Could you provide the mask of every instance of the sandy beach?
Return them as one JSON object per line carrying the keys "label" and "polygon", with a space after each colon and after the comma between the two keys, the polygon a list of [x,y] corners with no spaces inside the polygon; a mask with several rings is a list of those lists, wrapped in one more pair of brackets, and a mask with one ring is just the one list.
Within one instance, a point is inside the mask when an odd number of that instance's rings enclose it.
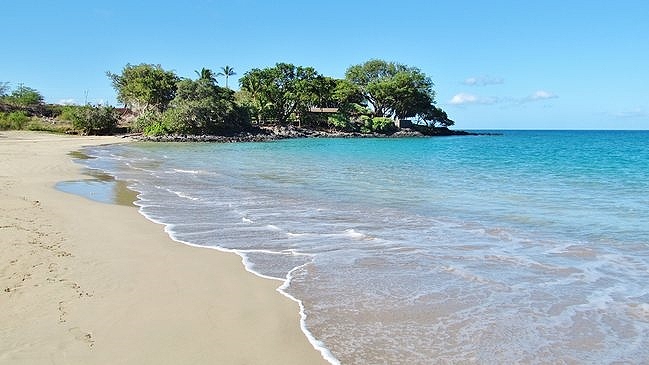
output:
{"label": "sandy beach", "polygon": [[118,137],[76,137],[24,132],[0,132],[0,324],[0,364],[326,364],[319,352],[314,349],[299,328],[298,304],[276,292],[280,282],[257,277],[245,271],[238,256],[207,249],[194,248],[172,241],[160,226],[145,219],[135,207],[97,202],[54,189],[56,182],[87,178],[67,154],[86,145],[125,142]]}

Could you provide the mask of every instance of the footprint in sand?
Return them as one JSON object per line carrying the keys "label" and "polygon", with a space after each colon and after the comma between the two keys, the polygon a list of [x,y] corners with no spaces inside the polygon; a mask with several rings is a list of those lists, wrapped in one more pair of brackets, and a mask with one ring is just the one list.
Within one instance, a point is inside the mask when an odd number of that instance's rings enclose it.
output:
{"label": "footprint in sand", "polygon": [[90,332],[86,332],[82,331],[79,327],[74,327],[69,329],[69,331],[77,340],[82,341],[87,343],[89,347],[93,347],[95,342]]}

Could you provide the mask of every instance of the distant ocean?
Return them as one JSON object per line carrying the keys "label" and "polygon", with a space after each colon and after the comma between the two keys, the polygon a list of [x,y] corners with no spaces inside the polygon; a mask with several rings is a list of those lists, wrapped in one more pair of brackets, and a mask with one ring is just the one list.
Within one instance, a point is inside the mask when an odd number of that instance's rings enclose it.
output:
{"label": "distant ocean", "polygon": [[173,239],[191,244],[232,250],[241,255],[249,271],[286,281],[283,291],[303,304],[305,330],[313,342],[320,345],[332,363],[353,364],[425,364],[448,363],[500,364],[574,364],[649,364],[649,131],[498,131],[499,136],[380,139],[299,139],[260,143],[208,144],[166,144],[144,143],[93,147],[84,151],[95,158],[81,162],[125,181],[140,194],[138,204],[143,215],[164,225]]}

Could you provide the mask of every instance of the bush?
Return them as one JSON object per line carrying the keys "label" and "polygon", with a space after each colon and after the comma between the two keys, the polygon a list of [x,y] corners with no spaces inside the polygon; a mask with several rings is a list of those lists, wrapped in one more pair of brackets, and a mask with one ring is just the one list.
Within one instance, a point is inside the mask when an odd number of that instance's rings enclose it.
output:
{"label": "bush", "polygon": [[17,112],[5,113],[0,113],[0,129],[5,130],[13,129],[16,130],[24,129],[25,127],[31,119],[24,111],[15,111]]}
{"label": "bush", "polygon": [[366,115],[361,115],[358,119],[358,124],[359,122],[360,126],[361,133],[370,133],[373,131],[372,128],[372,121],[370,117]]}
{"label": "bush", "polygon": [[79,131],[83,134],[109,134],[116,128],[118,120],[117,114],[114,107],[108,106],[94,106],[86,105],[75,110],[72,116],[72,120],[73,128]]}
{"label": "bush", "polygon": [[133,120],[130,127],[132,132],[141,133],[150,136],[157,136],[171,134],[175,132],[169,122],[170,119],[168,115],[173,110],[168,110],[163,113],[152,110],[147,110]]}
{"label": "bush", "polygon": [[348,118],[344,116],[337,114],[330,116],[327,118],[328,124],[341,131],[349,131],[353,130],[353,127]]}
{"label": "bush", "polygon": [[83,108],[83,107],[71,105],[66,105],[64,106],[57,106],[56,110],[57,118],[61,120],[73,122],[75,119],[75,114],[77,113],[78,109]]}
{"label": "bush", "polygon": [[144,128],[143,133],[148,136],[162,136],[170,134],[170,131],[167,125],[162,121],[157,121],[151,124],[150,124]]}
{"label": "bush", "polygon": [[8,113],[0,112],[0,130],[5,130],[10,129],[10,126],[8,121],[7,120]]}
{"label": "bush", "polygon": [[132,132],[140,133],[144,133],[145,130],[151,125],[161,120],[161,113],[152,110],[148,110],[143,112],[134,119],[133,120],[130,127]]}
{"label": "bush", "polygon": [[381,117],[376,117],[371,119],[371,130],[374,132],[388,134],[396,132],[398,129],[394,122],[391,118]]}

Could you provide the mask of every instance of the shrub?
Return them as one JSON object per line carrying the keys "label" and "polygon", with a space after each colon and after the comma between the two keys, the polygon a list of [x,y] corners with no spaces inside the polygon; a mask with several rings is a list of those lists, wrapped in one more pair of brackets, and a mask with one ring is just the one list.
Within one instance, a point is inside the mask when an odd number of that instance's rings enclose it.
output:
{"label": "shrub", "polygon": [[338,129],[342,131],[349,131],[353,130],[353,128],[351,124],[349,119],[347,117],[337,114],[336,114],[332,116],[329,116],[327,120],[329,125],[333,126],[336,129]]}
{"label": "shrub", "polygon": [[372,128],[372,122],[370,117],[365,115],[361,115],[358,119],[358,124],[359,122],[360,126],[361,133],[370,133],[373,131]]}
{"label": "shrub", "polygon": [[0,112],[0,130],[5,130],[10,129],[9,126],[9,124],[7,120],[8,113]]}
{"label": "shrub", "polygon": [[16,130],[23,129],[31,119],[24,111],[15,111],[17,112],[5,113],[0,113],[0,129],[5,130],[14,129]]}
{"label": "shrub", "polygon": [[164,122],[160,121],[149,125],[145,128],[143,132],[145,135],[152,136],[161,136],[169,134],[168,128],[167,127]]}
{"label": "shrub", "polygon": [[376,117],[371,119],[371,130],[374,132],[388,134],[392,133],[398,130],[398,129],[394,122],[391,118],[381,117]]}
{"label": "shrub", "polygon": [[94,106],[86,105],[75,110],[72,118],[73,118],[72,122],[74,129],[79,131],[83,134],[108,134],[112,132],[117,125],[118,119],[117,114],[114,107],[108,106]]}
{"label": "shrub", "polygon": [[147,110],[142,113],[136,118],[132,122],[130,127],[132,132],[141,133],[148,135],[160,135],[169,134],[170,130],[169,126],[163,119],[164,116],[163,113],[152,110]]}
{"label": "shrub", "polygon": [[67,106],[57,106],[57,117],[58,119],[71,122],[75,120],[75,114],[76,114],[78,109],[83,108],[84,107],[69,105],[65,105]]}
{"label": "shrub", "polygon": [[132,121],[130,127],[132,132],[143,133],[146,128],[151,124],[155,123],[156,121],[160,119],[160,113],[149,110],[143,112],[134,119]]}

